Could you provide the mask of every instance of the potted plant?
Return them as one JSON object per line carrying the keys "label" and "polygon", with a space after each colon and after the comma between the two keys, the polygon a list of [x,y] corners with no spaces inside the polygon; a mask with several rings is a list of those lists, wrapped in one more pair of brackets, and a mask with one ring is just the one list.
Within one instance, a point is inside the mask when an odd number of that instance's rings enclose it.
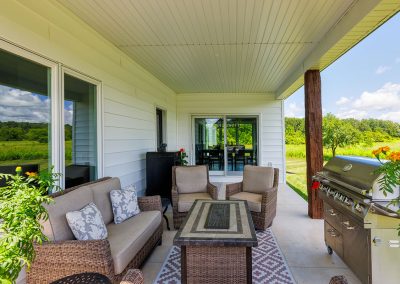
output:
{"label": "potted plant", "polygon": [[16,174],[12,175],[6,174],[0,174],[0,179],[6,179],[6,186],[0,188],[0,283],[14,283],[24,265],[29,269],[31,262],[35,259],[34,243],[41,244],[46,238],[42,231],[40,220],[46,220],[48,217],[47,210],[42,206],[51,202],[52,198],[47,195],[50,189],[54,189],[54,185],[60,175],[53,173],[51,168],[50,172],[32,173],[26,172],[27,178],[23,176],[21,167],[16,167]]}
{"label": "potted plant", "polygon": [[188,162],[186,159],[188,157],[186,153],[184,148],[181,148],[179,151],[179,159],[180,165],[185,166],[189,163]]}
{"label": "potted plant", "polygon": [[[383,174],[379,180],[379,184],[381,185],[380,190],[382,190],[384,195],[387,196],[387,193],[393,193],[396,188],[400,186],[400,152],[391,151],[389,147],[385,146],[377,149],[372,152],[381,164],[377,171],[378,173]],[[389,205],[394,205],[396,208],[400,203],[400,195],[391,201]],[[400,226],[399,224],[398,233],[400,237]],[[400,214],[400,210],[396,213]],[[385,159],[386,160],[382,160],[381,157]]]}

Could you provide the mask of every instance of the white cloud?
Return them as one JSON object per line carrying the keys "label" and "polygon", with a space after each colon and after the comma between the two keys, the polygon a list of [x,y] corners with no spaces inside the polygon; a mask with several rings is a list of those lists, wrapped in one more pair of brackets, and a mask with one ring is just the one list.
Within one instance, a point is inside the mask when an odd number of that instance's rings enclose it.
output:
{"label": "white cloud", "polygon": [[379,75],[382,74],[391,69],[391,67],[389,66],[380,66],[376,69],[375,73]]}
{"label": "white cloud", "polygon": [[47,97],[34,94],[24,91],[4,86],[0,86],[0,121],[7,121],[30,122],[49,122],[50,118],[50,101]]}
{"label": "white cloud", "polygon": [[386,83],[383,87],[379,89],[374,92],[368,92],[366,91],[361,94],[360,98],[355,100],[352,106],[356,109],[371,110],[381,110],[379,111],[388,110],[395,110],[399,109],[400,105],[400,84]]}
{"label": "white cloud", "polygon": [[335,103],[339,106],[342,101],[344,103],[336,115],[341,118],[353,118],[358,119],[369,118],[373,118],[396,121],[396,122],[400,122],[400,84],[391,83],[389,82],[384,85],[379,89],[372,92],[364,91],[357,99],[349,100],[345,105],[346,98],[341,98]]}
{"label": "white cloud", "polygon": [[378,117],[379,119],[388,120],[394,121],[400,123],[400,111],[396,111],[398,112],[390,112],[383,114]]}
{"label": "white cloud", "polygon": [[348,118],[352,118],[360,120],[368,117],[368,115],[367,111],[351,109],[351,110],[344,111],[336,114],[336,116],[343,119]]}
{"label": "white cloud", "polygon": [[345,105],[349,103],[350,101],[350,99],[346,97],[341,97],[337,102],[336,100],[336,105],[340,106],[341,105]]}
{"label": "white cloud", "polygon": [[298,106],[297,103],[293,102],[288,104],[285,108],[285,117],[296,117],[300,118],[304,117],[304,106]]}

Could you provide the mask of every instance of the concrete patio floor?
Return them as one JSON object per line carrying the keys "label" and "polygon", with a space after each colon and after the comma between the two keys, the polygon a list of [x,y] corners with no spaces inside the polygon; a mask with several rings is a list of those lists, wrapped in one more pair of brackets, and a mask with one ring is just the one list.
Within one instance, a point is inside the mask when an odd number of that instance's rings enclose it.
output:
{"label": "concrete patio floor", "polygon": [[[281,184],[279,188],[278,198],[277,215],[273,223],[272,228],[284,256],[297,283],[300,284],[318,284],[329,283],[330,278],[335,275],[345,275],[349,283],[361,283],[358,279],[336,254],[328,255],[324,241],[323,230],[323,220],[312,220],[307,215],[307,203],[285,184]],[[145,278],[145,283],[153,283],[172,245],[173,239],[176,232],[175,230],[168,231],[164,222],[163,244],[155,249],[142,268]],[[225,183],[237,182],[242,177],[211,177],[212,182],[219,186],[219,199],[225,199]],[[171,229],[173,229],[172,216],[172,210],[169,209],[166,214],[169,220]]]}

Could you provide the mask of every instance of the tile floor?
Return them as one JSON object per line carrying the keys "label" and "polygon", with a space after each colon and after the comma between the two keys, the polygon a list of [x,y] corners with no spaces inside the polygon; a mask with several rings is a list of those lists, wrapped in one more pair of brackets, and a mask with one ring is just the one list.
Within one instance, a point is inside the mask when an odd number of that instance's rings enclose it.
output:
{"label": "tile floor", "polygon": [[[358,279],[342,261],[339,257],[334,254],[330,256],[327,252],[324,241],[323,232],[323,220],[311,220],[307,215],[307,203],[302,199],[293,191],[285,185],[280,185],[278,197],[277,215],[272,226],[273,231],[295,279],[298,284],[317,284],[329,283],[330,278],[335,275],[345,275],[349,283],[361,283]],[[153,283],[172,245],[173,239],[176,231],[167,231],[164,223],[165,228],[162,245],[157,247],[142,268],[145,278],[145,283]],[[219,199],[225,199],[225,185],[224,178],[220,177],[212,178],[212,182],[219,187]],[[170,221],[170,225],[172,230],[172,211],[168,209],[167,216]],[[236,182],[235,178],[230,178],[228,182]]]}

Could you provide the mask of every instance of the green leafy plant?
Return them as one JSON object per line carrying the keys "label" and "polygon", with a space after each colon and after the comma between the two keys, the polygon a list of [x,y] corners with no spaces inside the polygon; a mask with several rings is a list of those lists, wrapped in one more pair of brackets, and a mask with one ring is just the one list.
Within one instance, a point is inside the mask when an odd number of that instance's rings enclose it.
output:
{"label": "green leafy plant", "polygon": [[49,204],[53,199],[47,195],[49,189],[56,189],[54,185],[60,175],[52,172],[52,168],[50,172],[34,173],[26,173],[29,177],[24,177],[21,172],[21,167],[16,167],[16,175],[0,174],[0,179],[6,179],[6,186],[0,188],[0,283],[14,283],[16,280],[22,268],[26,265],[28,269],[35,257],[34,244],[41,244],[46,238],[41,229],[40,220],[47,220],[48,214],[42,204]]}
{"label": "green leafy plant", "polygon": [[189,163],[188,162],[186,159],[188,157],[186,153],[184,148],[181,148],[179,151],[179,157],[180,165],[185,166]]}
{"label": "green leafy plant", "polygon": [[[380,190],[382,190],[384,195],[387,196],[387,193],[393,193],[395,188],[400,187],[400,152],[390,151],[390,147],[386,146],[385,147],[381,147],[373,151],[372,153],[378,160],[381,164],[377,171],[377,173],[383,174],[379,180],[379,184],[381,185]],[[391,200],[390,205],[396,206],[400,204],[400,196],[399,196]],[[388,160],[386,161],[382,161],[381,156]],[[399,224],[398,233],[400,237],[400,226]],[[400,209],[396,212],[400,214]]]}

